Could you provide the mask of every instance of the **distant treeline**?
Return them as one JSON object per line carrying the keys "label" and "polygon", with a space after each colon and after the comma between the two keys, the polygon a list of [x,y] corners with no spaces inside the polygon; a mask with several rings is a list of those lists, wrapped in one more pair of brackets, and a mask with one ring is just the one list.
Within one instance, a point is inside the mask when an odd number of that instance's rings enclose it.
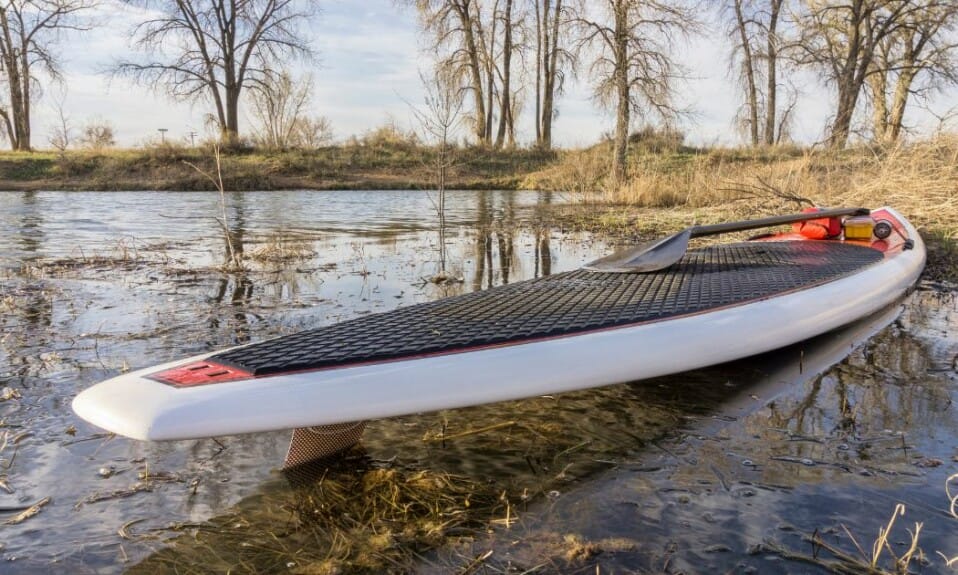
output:
{"label": "distant treeline", "polygon": [[[833,89],[832,115],[825,131],[828,146],[843,149],[862,123],[861,137],[882,143],[896,142],[904,134],[906,109],[958,80],[956,29],[958,5],[954,0],[725,0],[707,4],[690,0],[402,0],[396,8],[416,11],[422,35],[434,56],[432,69],[423,76],[428,102],[416,119],[428,126],[442,112],[447,120],[466,127],[474,145],[499,149],[516,147],[516,126],[522,114],[534,114],[535,148],[549,150],[564,87],[573,75],[588,79],[598,105],[614,111],[616,128],[610,135],[610,172],[613,182],[629,180],[629,132],[637,117],[646,124],[668,128],[683,114],[674,97],[688,71],[678,59],[677,43],[724,29],[741,105],[736,119],[751,146],[772,146],[788,142],[798,95],[796,72],[812,70]],[[144,16],[130,31],[134,49],[127,58],[109,64],[112,73],[173,97],[203,103],[222,145],[236,146],[247,140],[268,149],[313,148],[328,144],[332,134],[329,119],[311,113],[312,77],[297,77],[281,63],[313,60],[312,37],[322,33],[322,18],[315,1],[298,0],[124,0],[128,8]],[[0,5],[0,133],[16,151],[32,150],[31,113],[41,87],[51,94],[64,71],[55,46],[64,32],[94,32],[100,0],[10,0]],[[47,141],[54,148],[110,146],[113,134],[108,122],[95,122],[77,130],[63,110],[64,92],[57,101],[58,121]],[[244,137],[240,131],[240,109],[248,110],[254,125]],[[445,141],[430,142],[436,130],[422,130],[423,144],[445,145]]]}

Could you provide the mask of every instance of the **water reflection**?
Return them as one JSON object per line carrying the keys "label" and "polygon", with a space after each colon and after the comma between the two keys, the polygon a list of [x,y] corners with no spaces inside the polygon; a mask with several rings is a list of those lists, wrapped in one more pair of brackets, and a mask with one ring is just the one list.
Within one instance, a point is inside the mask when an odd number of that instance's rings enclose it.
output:
{"label": "water reflection", "polygon": [[[956,382],[955,372],[935,370],[942,358],[953,358],[958,350],[958,340],[933,328],[954,320],[954,297],[943,302],[937,293],[914,294],[901,318],[820,378],[804,376],[818,344],[811,342],[748,363],[796,374],[792,384],[775,390],[766,387],[777,375],[753,388],[735,390],[753,404],[732,418],[689,418],[650,447],[618,460],[617,467],[531,507],[513,529],[497,529],[491,538],[440,552],[421,565],[425,573],[462,569],[479,556],[491,571],[535,569],[542,573],[647,571],[654,572],[868,572],[867,567],[849,565],[827,551],[810,549],[807,539],[818,532],[847,556],[868,563],[858,554],[857,545],[869,545],[900,503],[908,510],[893,530],[893,552],[901,556],[916,522],[922,522],[923,569],[938,573],[947,570],[938,551],[951,558],[958,552],[953,536],[957,523],[945,510],[944,480],[955,471],[957,417],[952,405]],[[894,573],[894,562],[886,552],[879,565]],[[720,374],[711,375],[712,386],[726,379]],[[728,382],[742,384],[734,372]],[[683,387],[669,377],[669,387]]]}
{"label": "water reflection", "polygon": [[[228,196],[229,241],[243,251],[245,270],[226,271],[228,252],[217,194],[95,193],[0,194],[0,388],[15,388],[23,397],[0,401],[1,476],[13,493],[0,490],[0,508],[24,507],[51,495],[54,501],[28,521],[4,527],[4,573],[46,570],[113,572],[124,570],[202,572],[230,567],[289,572],[349,557],[348,542],[366,544],[364,560],[341,567],[374,570],[441,542],[444,535],[470,537],[493,528],[493,538],[419,558],[425,569],[461,569],[491,548],[490,566],[554,564],[555,569],[660,569],[665,560],[692,572],[752,561],[742,548],[786,522],[798,533],[848,517],[865,529],[887,520],[886,508],[851,510],[864,497],[883,503],[907,491],[909,508],[934,509],[958,425],[948,403],[954,394],[955,303],[924,291],[893,326],[823,378],[806,381],[769,403],[765,387],[747,387],[775,370],[749,362],[639,384],[372,422],[357,458],[326,476],[327,498],[313,486],[295,490],[277,472],[289,436],[286,432],[150,445],[104,435],[72,416],[68,402],[78,390],[125,370],[476,289],[572,269],[605,253],[602,242],[548,225],[557,198],[539,193],[451,192],[448,196],[445,259],[439,250],[436,219],[426,194],[368,191],[324,193],[247,193]],[[376,525],[375,534],[345,523],[334,487],[349,488],[354,501],[386,505],[392,493],[421,520],[405,524],[397,514]],[[438,286],[425,281],[443,266],[465,281]],[[930,550],[938,544],[942,517],[926,519]],[[938,468],[916,466],[923,458],[943,461]],[[776,360],[784,370],[800,352]],[[604,554],[590,555],[588,543],[597,541]],[[722,543],[735,552],[707,551]],[[779,542],[798,546],[797,535]],[[337,517],[333,526],[314,519]]]}
{"label": "water reflection", "polygon": [[[934,498],[942,499],[942,472],[915,467],[916,458],[942,457],[948,450],[919,439],[923,437],[948,437],[958,430],[957,419],[899,419],[893,428],[876,431],[885,421],[883,411],[867,409],[869,395],[891,402],[893,411],[925,413],[942,407],[941,382],[928,377],[927,361],[907,364],[910,371],[895,374],[898,385],[881,376],[883,363],[928,355],[912,353],[915,339],[897,327],[885,328],[902,310],[898,306],[846,329],[747,361],[632,384],[473,408],[372,422],[361,448],[343,462],[321,468],[292,488],[278,479],[263,484],[258,494],[138,564],[135,572],[178,571],[211,555],[234,560],[205,565],[226,569],[241,564],[250,571],[272,570],[281,559],[302,570],[384,568],[413,560],[408,551],[437,543],[427,526],[444,523],[455,541],[413,562],[417,571],[432,573],[463,572],[480,562],[490,572],[578,572],[661,571],[664,564],[678,572],[709,572],[789,570],[771,544],[802,547],[801,536],[843,522],[860,530],[884,524],[896,501],[904,501],[925,524],[926,548],[949,550],[951,519],[935,509]],[[878,363],[861,363],[896,340],[907,341]],[[859,420],[854,426],[840,425],[851,409]],[[388,501],[403,507],[401,518],[394,515]],[[861,507],[863,493],[877,505]],[[919,296],[909,303],[908,311],[925,301]],[[271,536],[286,525],[281,541]],[[223,528],[243,524],[242,532]],[[479,535],[494,526],[491,538]],[[851,352],[847,361],[827,369]],[[864,347],[856,347],[881,332]]]}
{"label": "water reflection", "polygon": [[42,209],[38,204],[37,192],[33,191],[23,192],[23,198],[19,224],[15,226],[20,246],[24,255],[22,262],[29,263],[38,257],[39,248],[43,243],[43,219]]}
{"label": "water reflection", "polygon": [[[0,479],[12,492],[0,490],[0,508],[17,508],[51,496],[54,500],[28,521],[4,527],[4,572],[31,572],[45,568],[55,558],[71,570],[115,571],[150,551],[154,537],[134,544],[117,537],[116,531],[131,519],[149,518],[136,526],[140,530],[210,518],[271,481],[270,462],[280,465],[287,433],[154,445],[106,437],[73,416],[68,402],[80,389],[129,369],[470,290],[530,276],[538,244],[532,223],[550,219],[540,193],[449,192],[447,211],[447,266],[466,279],[464,283],[438,286],[423,282],[441,266],[436,244],[436,222],[425,193],[367,191],[336,193],[299,192],[230,194],[226,199],[227,236],[218,220],[222,213],[219,195],[199,193],[63,193],[41,192],[0,194],[0,389],[11,388],[10,399],[0,401],[0,435],[8,441],[0,456]],[[549,259],[571,269],[603,247],[582,235],[564,235],[550,247]],[[493,256],[479,272],[473,254],[487,229]],[[244,256],[242,270],[227,270],[229,244]],[[98,494],[105,500],[83,503]],[[177,532],[161,531],[161,540]]]}

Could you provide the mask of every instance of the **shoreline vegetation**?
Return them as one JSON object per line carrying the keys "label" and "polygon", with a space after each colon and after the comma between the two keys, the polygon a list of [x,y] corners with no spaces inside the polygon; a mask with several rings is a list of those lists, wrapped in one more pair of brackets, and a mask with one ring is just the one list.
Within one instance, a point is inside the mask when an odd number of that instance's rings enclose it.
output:
{"label": "shoreline vegetation", "polygon": [[[808,205],[837,206],[893,206],[919,226],[929,246],[929,266],[924,277],[936,281],[958,281],[958,137],[947,135],[889,147],[862,145],[842,150],[780,146],[761,148],[697,148],[683,145],[681,135],[644,130],[631,135],[628,182],[617,186],[610,184],[608,159],[612,143],[605,141],[585,149],[549,151],[530,149],[497,150],[480,147],[454,147],[454,161],[446,176],[446,189],[552,190],[568,193],[575,202],[555,215],[562,225],[594,231],[625,242],[646,239],[694,223],[707,223],[794,211]],[[240,148],[222,154],[224,186],[227,191],[382,189],[434,189],[436,150],[403,133],[382,129],[337,145],[308,150],[270,151]],[[216,159],[211,147],[158,144],[135,149],[73,150],[62,152],[0,152],[0,189],[14,191],[37,190],[100,190],[215,191],[211,182],[195,168],[212,169]]]}

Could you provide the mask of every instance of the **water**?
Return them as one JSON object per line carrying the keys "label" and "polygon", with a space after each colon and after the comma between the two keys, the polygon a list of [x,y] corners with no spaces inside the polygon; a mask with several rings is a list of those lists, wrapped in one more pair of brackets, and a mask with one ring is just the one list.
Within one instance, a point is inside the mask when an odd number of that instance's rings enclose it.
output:
{"label": "water", "polygon": [[[220,196],[206,193],[6,193],[0,195],[0,381],[13,397],[0,403],[0,522],[49,496],[37,515],[0,528],[1,572],[225,571],[488,570],[540,568],[540,572],[769,570],[825,573],[825,568],[788,555],[812,553],[807,538],[816,532],[856,557],[846,527],[867,550],[900,501],[908,509],[895,528],[892,549],[901,555],[905,528],[920,520],[928,572],[944,569],[936,550],[954,557],[957,521],[946,512],[945,479],[958,470],[958,419],[955,412],[955,296],[920,290],[899,309],[843,332],[768,356],[679,376],[559,396],[371,422],[360,451],[339,467],[314,477],[290,478],[278,473],[288,436],[286,432],[151,445],[107,436],[73,416],[68,403],[80,389],[129,369],[410,304],[575,268],[608,251],[602,239],[557,226],[556,210],[571,210],[561,195],[527,192],[453,192],[447,201],[445,270],[462,281],[439,286],[426,281],[442,268],[433,203],[426,192],[248,192],[228,196],[225,214],[231,234],[222,233]],[[224,272],[229,247],[244,254],[246,271]],[[359,486],[338,500],[332,486]]]}

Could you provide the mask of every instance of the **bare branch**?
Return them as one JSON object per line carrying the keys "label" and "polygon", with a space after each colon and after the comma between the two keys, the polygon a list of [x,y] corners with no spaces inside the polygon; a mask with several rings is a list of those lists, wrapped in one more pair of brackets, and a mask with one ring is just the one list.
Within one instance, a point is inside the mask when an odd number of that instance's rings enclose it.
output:
{"label": "bare branch", "polygon": [[316,12],[312,2],[304,0],[126,0],[131,5],[159,11],[161,15],[138,24],[131,32],[134,46],[143,53],[144,58],[118,61],[113,66],[114,74],[126,77],[178,99],[210,101],[214,106],[222,140],[235,145],[239,136],[239,104],[243,89],[270,84],[270,67],[263,64],[291,57],[312,58],[314,54],[309,42],[304,39],[299,27],[307,23]]}
{"label": "bare branch", "polygon": [[44,70],[56,81],[61,75],[58,58],[53,49],[62,31],[87,31],[90,26],[83,18],[83,13],[96,5],[96,0],[6,0],[0,4],[0,79],[7,90],[0,98],[0,114],[12,149],[26,151],[31,150],[31,108],[40,84],[36,71]]}

